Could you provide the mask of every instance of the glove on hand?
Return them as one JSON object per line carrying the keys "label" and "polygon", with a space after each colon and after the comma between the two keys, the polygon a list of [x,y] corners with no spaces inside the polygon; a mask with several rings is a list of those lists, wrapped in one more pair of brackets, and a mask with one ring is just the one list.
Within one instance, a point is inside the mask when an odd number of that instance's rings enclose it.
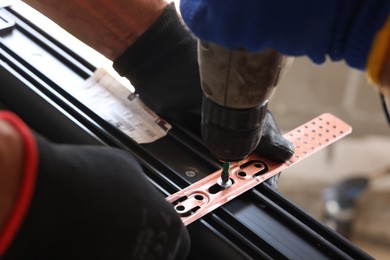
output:
{"label": "glove on hand", "polygon": [[[178,121],[184,125],[195,127],[196,132],[200,133],[200,109],[202,97],[197,59],[197,42],[187,30],[178,16],[173,4],[170,4],[153,26],[132,46],[120,57],[114,63],[114,67],[122,76],[126,76],[132,83],[145,103],[161,116]],[[258,150],[261,154],[272,160],[281,161],[289,160],[293,153],[293,147],[291,143],[283,138],[271,114],[267,113],[263,135]]]}
{"label": "glove on hand", "polygon": [[268,109],[265,118],[264,126],[260,143],[255,150],[255,152],[267,158],[278,162],[282,162],[286,161],[291,158],[294,152],[294,148],[291,142],[284,138],[281,133],[271,112]]}
{"label": "glove on hand", "polygon": [[333,60],[339,60],[344,59],[352,67],[364,70],[372,43],[377,32],[383,25],[390,12],[390,1],[386,0],[310,0],[302,1],[280,0],[267,1],[263,0],[226,0],[222,2],[215,0],[181,0],[181,13],[188,26],[197,36],[203,40],[217,43],[229,48],[236,48],[243,47],[251,51],[257,51],[269,48],[273,48],[284,54],[296,56],[301,55],[307,55],[316,63],[324,62],[327,54]]}

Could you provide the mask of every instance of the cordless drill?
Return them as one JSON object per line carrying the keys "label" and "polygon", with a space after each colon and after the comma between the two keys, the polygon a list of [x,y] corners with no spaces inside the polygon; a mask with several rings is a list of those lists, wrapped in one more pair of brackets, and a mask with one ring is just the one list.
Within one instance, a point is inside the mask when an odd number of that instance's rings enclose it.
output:
{"label": "cordless drill", "polygon": [[223,170],[219,184],[223,187],[230,186],[229,177],[229,162],[239,161],[247,157],[257,146],[260,142],[268,100],[274,91],[282,73],[290,64],[289,59],[273,50],[267,50],[257,53],[253,53],[240,49],[230,50],[216,44],[200,41],[198,47],[198,55],[202,89],[204,94],[202,110],[201,132],[206,145],[216,158],[224,162]]}

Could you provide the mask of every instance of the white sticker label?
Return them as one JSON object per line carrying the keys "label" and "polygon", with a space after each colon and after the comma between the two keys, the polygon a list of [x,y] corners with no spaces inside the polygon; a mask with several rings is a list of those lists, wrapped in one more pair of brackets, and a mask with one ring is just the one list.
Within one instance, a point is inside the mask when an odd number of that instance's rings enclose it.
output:
{"label": "white sticker label", "polygon": [[135,141],[140,144],[153,142],[165,136],[172,126],[156,114],[145,105],[139,97],[135,95],[132,91],[122,84],[104,69],[98,68],[90,78],[88,78],[78,91],[72,94],[81,102],[95,113],[119,129]]}

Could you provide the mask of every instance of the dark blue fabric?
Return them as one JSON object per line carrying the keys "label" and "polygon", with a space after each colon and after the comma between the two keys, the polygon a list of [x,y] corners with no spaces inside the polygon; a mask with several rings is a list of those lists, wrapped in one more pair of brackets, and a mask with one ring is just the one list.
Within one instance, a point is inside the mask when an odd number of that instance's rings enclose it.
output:
{"label": "dark blue fabric", "polygon": [[296,56],[307,55],[316,63],[323,63],[328,55],[333,60],[345,60],[350,66],[360,69],[364,69],[374,36],[384,23],[390,11],[390,0],[274,0],[270,1],[260,0],[181,0],[181,12],[184,20],[195,35],[204,40],[214,42],[229,48],[245,48],[250,51],[257,51],[269,48],[273,48],[284,54]]}

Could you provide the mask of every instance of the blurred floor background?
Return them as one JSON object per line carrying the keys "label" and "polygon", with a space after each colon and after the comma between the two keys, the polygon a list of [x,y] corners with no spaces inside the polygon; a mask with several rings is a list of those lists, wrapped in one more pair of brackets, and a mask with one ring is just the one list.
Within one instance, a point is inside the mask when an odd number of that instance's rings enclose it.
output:
{"label": "blurred floor background", "polygon": [[[280,179],[279,191],[320,221],[329,224],[325,219],[325,203],[324,194],[325,190],[335,186],[344,180],[360,177],[369,179],[368,186],[359,193],[351,217],[351,231],[347,238],[377,259],[388,259],[390,255],[390,226],[386,223],[390,216],[390,174],[386,174],[390,164],[390,129],[381,106],[379,96],[375,88],[367,83],[364,73],[349,68],[343,63],[334,63],[328,62],[320,66],[312,64],[307,58],[297,58],[289,72],[285,76],[270,102],[270,107],[282,131],[285,132],[325,112],[333,113],[348,123],[353,126],[353,133],[345,138],[285,171]],[[376,176],[380,173],[385,175]]]}

